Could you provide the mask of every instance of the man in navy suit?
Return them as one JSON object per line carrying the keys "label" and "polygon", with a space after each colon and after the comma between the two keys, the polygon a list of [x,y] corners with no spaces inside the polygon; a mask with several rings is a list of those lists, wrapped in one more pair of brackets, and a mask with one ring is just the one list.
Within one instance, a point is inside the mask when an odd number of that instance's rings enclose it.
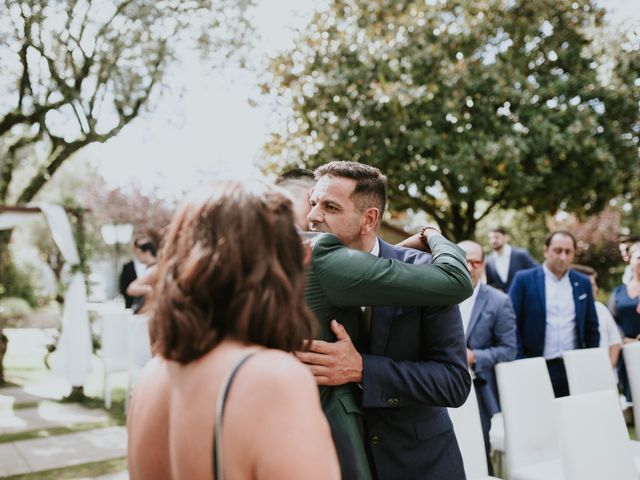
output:
{"label": "man in navy suit", "polygon": [[[446,407],[459,406],[466,400],[472,382],[466,363],[466,347],[458,305],[440,308],[396,307],[376,307],[371,310],[369,324],[363,320],[364,352],[357,352],[341,324],[331,323],[338,340],[334,345],[315,340],[306,359],[319,384],[335,385],[354,382],[361,384],[367,446],[373,477],[383,480],[399,479],[463,480],[465,476],[461,455]],[[386,178],[375,168],[353,162],[332,162],[316,170],[317,181],[311,196],[312,209],[308,217],[312,230],[334,233],[345,245],[386,258],[392,258],[415,264],[431,262],[430,254],[390,245],[377,237],[386,198]],[[470,283],[459,285],[470,292]]]}
{"label": "man in navy suit", "polygon": [[488,257],[486,265],[486,276],[488,284],[504,292],[508,291],[515,275],[518,271],[539,266],[538,262],[532,258],[529,252],[523,248],[512,247],[509,243],[509,236],[505,228],[500,225],[491,229],[488,236],[490,245],[493,251]]}
{"label": "man in navy suit", "polygon": [[474,291],[471,297],[459,304],[467,343],[467,361],[472,370],[473,382],[476,389],[489,471],[492,475],[489,435],[492,416],[500,411],[494,367],[497,363],[514,360],[517,352],[515,313],[509,296],[495,288],[482,283],[481,281],[485,268],[484,252],[478,243],[471,241],[463,241],[458,244],[465,252]]}
{"label": "man in navy suit", "polygon": [[598,322],[591,285],[588,277],[570,269],[576,249],[576,239],[567,231],[557,231],[550,234],[545,241],[544,253],[545,263],[540,267],[518,272],[509,291],[516,314],[516,321],[518,329],[518,354],[519,358],[544,356],[545,358],[556,397],[569,395],[569,390],[562,355],[564,351],[580,348],[599,347]]}

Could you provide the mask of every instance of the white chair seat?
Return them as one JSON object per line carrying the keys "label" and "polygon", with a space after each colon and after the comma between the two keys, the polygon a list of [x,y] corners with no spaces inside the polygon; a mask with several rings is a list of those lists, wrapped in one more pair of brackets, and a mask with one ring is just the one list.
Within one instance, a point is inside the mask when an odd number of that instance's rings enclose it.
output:
{"label": "white chair seat", "polygon": [[489,434],[490,442],[492,451],[505,452],[505,440],[504,423],[504,419],[502,413],[497,413],[492,416],[491,423]]}
{"label": "white chair seat", "polygon": [[476,396],[475,387],[472,387],[469,395],[465,403],[461,407],[448,409],[463,459],[465,473],[468,480],[490,480],[498,477],[487,476],[488,471],[483,434],[482,429],[479,409]]}
{"label": "white chair seat", "polygon": [[631,391],[631,395],[633,403],[633,409],[636,435],[636,439],[640,440],[640,342],[635,342],[624,345],[623,350],[623,355],[626,369]]}
{"label": "white chair seat", "polygon": [[564,480],[562,461],[559,459],[555,459],[550,461],[524,466],[513,470],[509,476],[509,480]]}
{"label": "white chair seat", "polygon": [[619,408],[617,392],[610,390],[604,390],[585,394],[560,398],[554,402],[556,417],[556,423],[562,455],[564,473],[567,480],[601,480],[605,479],[626,480],[638,480],[638,474],[622,413]]}

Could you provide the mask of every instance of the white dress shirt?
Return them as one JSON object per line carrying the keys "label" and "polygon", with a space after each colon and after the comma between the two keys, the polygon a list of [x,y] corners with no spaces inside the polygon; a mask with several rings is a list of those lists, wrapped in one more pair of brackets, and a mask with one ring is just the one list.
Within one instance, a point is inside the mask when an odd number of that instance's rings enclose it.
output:
{"label": "white dress shirt", "polygon": [[492,254],[494,258],[496,271],[503,283],[507,283],[509,272],[510,258],[512,250],[510,245],[506,244],[499,255],[495,250]]}
{"label": "white dress shirt", "polygon": [[623,342],[619,329],[615,321],[610,312],[605,305],[600,302],[596,301],[595,306],[599,324],[600,342],[599,346],[607,348],[612,345],[622,344]]}
{"label": "white dress shirt", "polygon": [[145,274],[147,270],[147,265],[143,263],[136,258],[134,256],[133,261],[134,269],[136,273],[137,278],[142,278]]}
{"label": "white dress shirt", "polygon": [[546,317],[546,328],[543,355],[545,359],[551,359],[560,358],[564,351],[576,349],[576,336],[575,305],[573,295],[573,288],[570,281],[568,271],[559,279],[543,264],[545,287]]}
{"label": "white dress shirt", "polygon": [[465,336],[466,335],[470,321],[470,318],[473,310],[480,286],[480,282],[478,282],[473,291],[472,296],[466,299],[458,305],[460,310]]}

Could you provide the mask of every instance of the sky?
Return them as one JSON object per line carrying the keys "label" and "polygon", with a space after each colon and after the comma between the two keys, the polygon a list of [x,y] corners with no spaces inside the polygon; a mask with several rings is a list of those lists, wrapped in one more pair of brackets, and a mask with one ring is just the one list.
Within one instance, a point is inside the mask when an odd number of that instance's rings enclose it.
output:
{"label": "sky", "polygon": [[[224,177],[254,178],[262,176],[257,166],[262,156],[262,148],[271,131],[277,130],[277,122],[282,121],[272,110],[267,101],[258,94],[256,73],[231,67],[220,70],[207,69],[197,61],[188,61],[181,69],[180,84],[184,87],[183,94],[168,93],[156,109],[135,120],[116,137],[104,144],[90,146],[82,151],[77,161],[90,161],[110,185],[119,186],[135,183],[145,190],[157,189],[169,196],[177,196],[204,181]],[[291,46],[296,29],[303,29],[315,9],[325,4],[325,0],[260,0],[254,16],[256,29],[261,39],[253,56],[257,63],[267,55],[272,55]],[[597,2],[608,9],[614,21],[632,21],[640,24],[640,0],[601,0]],[[259,99],[257,106],[250,105],[249,99]]]}

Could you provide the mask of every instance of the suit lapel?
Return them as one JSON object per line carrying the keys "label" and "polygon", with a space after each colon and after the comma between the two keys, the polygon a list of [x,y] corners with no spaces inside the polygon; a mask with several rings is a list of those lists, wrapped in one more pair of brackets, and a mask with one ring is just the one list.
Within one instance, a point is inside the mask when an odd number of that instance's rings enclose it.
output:
{"label": "suit lapel", "polygon": [[[582,341],[582,337],[581,333],[583,330],[582,326],[585,315],[585,311],[586,303],[585,298],[588,295],[580,288],[580,284],[573,271],[569,269],[569,279],[571,283],[575,308],[575,315],[577,339],[579,343],[578,348]],[[580,298],[583,294],[584,297]]]}
{"label": "suit lapel", "polygon": [[517,257],[517,255],[513,247],[512,247],[510,255],[509,266],[508,274],[507,277],[507,281],[505,285],[510,284],[518,268],[519,267],[515,264]]}
{"label": "suit lapel", "polygon": [[[387,306],[374,307],[372,313],[372,319],[370,341],[370,352],[373,354],[381,354],[385,352],[388,338],[393,319],[397,314],[400,307]],[[401,260],[393,247],[382,240],[378,238],[380,245],[380,258],[385,258]]]}
{"label": "suit lapel", "polygon": [[472,332],[477,323],[480,316],[483,310],[488,298],[487,293],[487,287],[484,285],[480,285],[478,293],[476,299],[474,303],[469,322],[466,335],[467,343],[471,336]]}
{"label": "suit lapel", "polygon": [[[542,306],[542,311],[546,313],[546,301],[545,284],[544,271],[541,266],[535,273],[535,285],[539,298],[540,303]],[[542,320],[544,320],[546,324],[546,318]]]}

